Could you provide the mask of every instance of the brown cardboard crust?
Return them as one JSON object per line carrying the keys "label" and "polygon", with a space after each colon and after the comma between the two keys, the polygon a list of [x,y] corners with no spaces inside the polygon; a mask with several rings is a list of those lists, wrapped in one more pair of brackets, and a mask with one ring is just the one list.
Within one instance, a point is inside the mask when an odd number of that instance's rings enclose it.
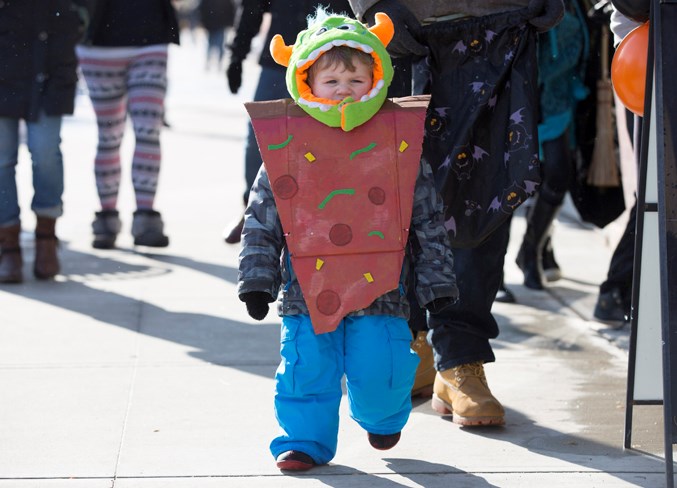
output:
{"label": "brown cardboard crust", "polygon": [[[284,115],[294,117],[302,117],[307,115],[291,98],[275,100],[245,103],[245,107],[251,119],[258,119],[275,118]],[[386,99],[379,112],[387,112],[400,107],[400,109],[416,109],[428,106],[430,99],[430,95],[413,96],[390,99]]]}

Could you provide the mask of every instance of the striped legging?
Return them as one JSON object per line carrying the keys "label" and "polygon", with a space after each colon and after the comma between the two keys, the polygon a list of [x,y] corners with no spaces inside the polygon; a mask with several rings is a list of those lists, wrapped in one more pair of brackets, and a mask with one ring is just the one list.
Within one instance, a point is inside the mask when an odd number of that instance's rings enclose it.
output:
{"label": "striped legging", "polygon": [[127,112],[130,116],[135,136],[135,147],[132,162],[131,175],[136,198],[137,209],[152,209],[156,192],[161,161],[160,135],[164,114],[164,102],[167,86],[167,45],[151,45],[153,46],[113,48],[78,46],[78,53],[80,66],[88,87],[90,98],[96,115],[98,128],[98,143],[95,161],[95,179],[102,210],[112,210],[116,208],[121,177],[120,147],[125,129]]}

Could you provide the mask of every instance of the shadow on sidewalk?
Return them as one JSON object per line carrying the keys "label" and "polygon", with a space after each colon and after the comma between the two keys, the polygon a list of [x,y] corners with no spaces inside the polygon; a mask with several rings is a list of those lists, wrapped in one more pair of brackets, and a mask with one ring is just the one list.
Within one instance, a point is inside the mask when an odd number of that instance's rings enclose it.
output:
{"label": "shadow on sidewalk", "polygon": [[[285,475],[286,477],[302,479],[316,479],[324,485],[334,488],[350,488],[360,486],[372,488],[394,488],[410,486],[398,482],[388,477],[394,475],[402,476],[424,487],[439,486],[470,486],[474,488],[499,488],[480,477],[448,465],[427,462],[423,460],[407,458],[383,458],[391,472],[382,472],[377,475],[358,470],[350,467],[333,463],[327,466],[319,466],[309,472],[296,475],[290,474]],[[443,482],[440,476],[444,476]],[[448,478],[451,474],[452,478]]]}
{"label": "shadow on sidewalk", "polygon": [[[538,455],[563,461],[572,465],[571,472],[606,473],[633,486],[643,486],[641,480],[644,474],[662,474],[665,469],[664,459],[652,453],[636,449],[626,450],[622,448],[622,440],[619,435],[617,447],[594,439],[594,428],[589,428],[581,435],[563,432],[541,425],[523,412],[506,407],[506,427],[463,427],[452,423],[452,415],[439,417],[440,429],[451,429],[450,438],[454,436],[451,432],[456,431],[456,443],[463,443],[461,436],[471,435],[502,443],[507,442],[528,450]],[[426,475],[471,475],[451,466],[410,459],[383,459],[391,463],[393,471],[418,483],[422,486],[431,486],[424,481]],[[429,399],[417,399],[414,403],[414,407],[419,413],[424,412],[436,416],[429,404]],[[533,474],[559,472],[561,468],[554,470],[542,468],[524,472]],[[473,483],[464,486],[494,486],[475,476]],[[489,444],[486,452],[495,452]],[[571,422],[571,428],[581,424]],[[459,482],[468,480],[462,477]]]}
{"label": "shadow on sidewalk", "polygon": [[[161,263],[183,266],[228,282],[236,281],[237,271],[230,267],[195,261],[184,257],[167,255],[151,257],[161,265],[149,261],[150,255],[118,249],[105,257],[69,249],[66,242],[62,241],[60,253],[64,274],[58,277],[58,281],[38,281],[27,275],[30,262],[25,265],[26,279],[23,284],[1,286],[0,292],[12,293],[27,299],[57,307],[90,317],[96,321],[190,347],[188,355],[209,363],[236,368],[254,374],[262,374],[260,365],[276,367],[279,362],[279,327],[273,312],[269,321],[254,325],[220,316],[201,313],[171,311],[138,297],[138,280],[147,280],[147,287],[153,287],[152,281],[172,273],[173,269]],[[134,297],[105,289],[105,281],[119,286],[120,281],[134,282]],[[191,292],[200,293],[193,288]]]}

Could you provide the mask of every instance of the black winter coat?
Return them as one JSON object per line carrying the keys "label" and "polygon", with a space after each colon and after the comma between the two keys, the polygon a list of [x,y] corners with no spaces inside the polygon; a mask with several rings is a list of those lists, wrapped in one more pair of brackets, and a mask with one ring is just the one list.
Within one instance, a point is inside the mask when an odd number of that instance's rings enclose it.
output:
{"label": "black winter coat", "polygon": [[170,0],[87,0],[91,21],[86,35],[83,44],[101,47],[137,47],[158,44],[179,44],[179,29],[176,12]]}
{"label": "black winter coat", "polygon": [[83,28],[76,3],[71,0],[0,0],[0,116],[35,121],[42,109],[48,115],[56,116],[73,113],[77,74],[77,61],[75,46],[80,37]]}
{"label": "black winter coat", "polygon": [[259,62],[262,66],[284,69],[273,60],[269,49],[270,41],[275,34],[280,34],[287,45],[293,45],[299,32],[307,28],[307,16],[315,13],[316,5],[321,4],[327,7],[331,11],[337,14],[351,12],[348,0],[296,0],[292,3],[287,0],[243,0],[240,10],[236,30],[236,35],[231,48],[233,58],[240,59],[245,59],[250,50],[252,40],[260,30],[264,13],[269,11],[271,15],[271,22],[261,54]]}
{"label": "black winter coat", "polygon": [[235,19],[235,12],[236,8],[232,0],[201,0],[198,9],[202,26],[209,31],[213,31],[233,26]]}

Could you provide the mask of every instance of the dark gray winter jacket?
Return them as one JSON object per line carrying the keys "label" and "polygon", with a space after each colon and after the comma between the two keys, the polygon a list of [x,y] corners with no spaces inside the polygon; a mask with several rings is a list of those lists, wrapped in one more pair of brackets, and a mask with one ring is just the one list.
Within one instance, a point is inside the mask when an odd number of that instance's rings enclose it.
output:
{"label": "dark gray winter jacket", "polygon": [[[412,269],[415,276],[415,294],[420,305],[425,306],[437,298],[450,297],[455,299],[458,295],[453,268],[453,260],[443,220],[442,204],[434,185],[431,166],[422,159],[415,186],[412,218],[407,249],[402,269],[399,288],[380,296],[368,308],[350,313],[349,315],[386,315],[409,318],[409,307],[406,291]],[[238,295],[254,291],[265,292],[278,299],[278,315],[309,314],[299,285],[293,270],[266,169],[262,166],[250,193],[242,237],[242,248],[239,260]]]}

